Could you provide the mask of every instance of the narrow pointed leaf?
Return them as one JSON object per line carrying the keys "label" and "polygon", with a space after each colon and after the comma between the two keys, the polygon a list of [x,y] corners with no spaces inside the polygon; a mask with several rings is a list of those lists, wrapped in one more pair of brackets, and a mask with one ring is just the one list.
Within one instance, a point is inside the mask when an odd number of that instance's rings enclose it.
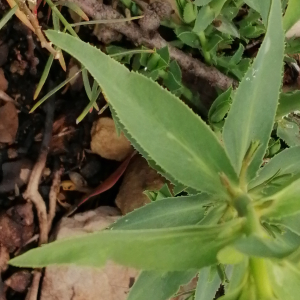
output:
{"label": "narrow pointed leaf", "polygon": [[286,31],[290,29],[299,19],[300,21],[300,9],[299,0],[289,0],[287,8],[285,14],[283,18],[283,24],[284,28]]}
{"label": "narrow pointed leaf", "polygon": [[221,282],[221,281],[216,268],[211,267],[207,267],[202,269],[199,273],[198,280],[195,297],[195,300],[213,300],[215,297],[216,293],[220,286]]}
{"label": "narrow pointed leaf", "polygon": [[84,12],[76,3],[65,1],[60,1],[56,2],[57,7],[59,5],[60,5],[68,7],[70,9],[80,16],[80,17],[86,21],[89,21],[89,19],[88,17]]}
{"label": "narrow pointed leaf", "polygon": [[199,33],[205,30],[220,13],[224,4],[225,4],[226,0],[213,0],[208,4],[206,5],[201,8],[200,9],[196,18],[195,25],[193,29],[194,32],[198,34]]}
{"label": "narrow pointed leaf", "polygon": [[275,175],[279,176],[286,175],[290,174],[295,175],[300,173],[300,146],[296,146],[298,147],[288,148],[284,150],[272,158],[264,167],[259,170],[258,175],[255,179],[250,182],[249,187],[250,189],[262,184],[271,178]]}
{"label": "narrow pointed leaf", "polygon": [[197,195],[162,199],[146,205],[126,215],[114,223],[110,228],[117,230],[147,229],[164,228],[181,226],[192,225],[196,224],[202,220],[206,213],[206,207],[214,201],[211,196],[204,194],[199,194]]}
{"label": "narrow pointed leaf", "polygon": [[18,8],[18,6],[16,5],[14,6],[1,18],[0,23],[0,30],[1,30],[16,12]]}
{"label": "narrow pointed leaf", "polygon": [[271,2],[273,0],[245,0],[245,3],[252,8],[261,14],[264,24],[267,24],[268,20],[269,10],[270,10]]}
{"label": "narrow pointed leaf", "polygon": [[263,157],[267,148],[268,142],[273,126],[279,95],[279,91],[281,86],[284,49],[284,34],[281,22],[281,9],[280,0],[273,0],[268,25],[267,33],[257,56],[241,82],[237,91],[234,97],[232,106],[224,125],[223,135],[225,147],[233,165],[237,173],[240,173],[242,162],[249,147],[252,141],[260,141],[260,146],[249,166],[247,175],[248,180],[253,178],[262,162]]}
{"label": "narrow pointed leaf", "polygon": [[118,118],[126,129],[127,134],[134,146],[138,145],[164,170],[172,175],[180,183],[198,190],[225,196],[227,192],[219,180],[219,173],[223,171],[234,184],[237,180],[236,175],[223,148],[209,127],[179,99],[150,79],[140,74],[132,72],[122,65],[92,46],[66,34],[53,31],[47,31],[48,38],[58,46],[68,52],[82,63],[98,82],[102,89],[104,95],[115,111]]}
{"label": "narrow pointed leaf", "polygon": [[10,261],[11,265],[27,267],[43,267],[47,265],[58,264],[68,264],[72,263],[85,266],[101,267],[109,260],[122,264],[144,270],[179,271],[185,271],[191,269],[197,269],[217,263],[217,255],[218,251],[228,244],[233,242],[242,235],[242,223],[239,219],[219,226],[189,226],[167,229],[139,230],[108,230],[80,237],[58,241],[27,252],[21,256],[17,257]]}
{"label": "narrow pointed leaf", "polygon": [[127,299],[128,300],[166,300],[173,296],[178,290],[180,286],[186,284],[196,275],[197,271],[191,271],[179,272],[179,271],[163,273],[155,271],[143,271],[139,276],[136,282],[130,291],[129,295]]}
{"label": "narrow pointed leaf", "polygon": [[36,100],[41,90],[44,85],[45,82],[48,77],[50,71],[54,58],[53,54],[50,54],[49,58],[48,59],[41,77],[37,87],[35,91],[33,99]]}

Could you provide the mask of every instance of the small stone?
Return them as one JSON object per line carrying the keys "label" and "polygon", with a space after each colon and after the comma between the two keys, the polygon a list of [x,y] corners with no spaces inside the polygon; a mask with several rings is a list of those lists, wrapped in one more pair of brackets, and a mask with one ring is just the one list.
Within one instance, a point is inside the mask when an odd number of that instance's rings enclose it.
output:
{"label": "small stone", "polygon": [[[138,271],[134,269],[118,265],[112,262],[108,262],[103,268],[83,267],[71,265],[67,266],[51,266],[46,268],[44,278],[42,283],[41,300],[95,300],[126,300],[131,285],[138,275]],[[88,233],[101,230],[107,227],[114,222],[120,217],[120,213],[116,208],[104,206],[92,211],[77,214],[71,218],[63,218],[59,225],[56,236],[58,240],[64,238],[69,238],[73,236],[82,236]]]}
{"label": "small stone", "polygon": [[144,158],[140,156],[136,156],[130,164],[124,175],[124,178],[115,202],[117,206],[121,211],[123,215],[128,213],[150,202],[150,200],[144,193],[145,190],[157,191],[157,190],[161,189],[165,182],[165,179],[149,166],[147,162]]}
{"label": "small stone", "polygon": [[125,159],[133,150],[131,145],[122,132],[119,137],[117,134],[114,122],[111,118],[105,117],[106,118],[101,118],[94,122],[91,132],[91,148],[92,152],[97,154],[104,158],[112,160],[121,161]]}
{"label": "small stone", "polygon": [[13,290],[19,293],[23,293],[26,291],[30,284],[31,283],[32,275],[29,271],[23,270],[22,271],[18,271],[6,280],[5,281],[5,285],[9,287]]}

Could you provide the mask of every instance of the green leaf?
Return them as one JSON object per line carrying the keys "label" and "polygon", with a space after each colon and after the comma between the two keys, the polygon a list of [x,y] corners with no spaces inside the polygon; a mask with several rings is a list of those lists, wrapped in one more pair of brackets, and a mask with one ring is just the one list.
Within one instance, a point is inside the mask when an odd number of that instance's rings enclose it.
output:
{"label": "green leaf", "polygon": [[70,9],[80,16],[83,19],[87,21],[89,20],[88,16],[84,13],[84,11],[80,8],[78,4],[72,2],[64,1],[59,1],[55,3],[57,7],[59,5],[60,5],[68,7]]}
{"label": "green leaf", "polygon": [[278,239],[270,237],[266,238],[261,238],[257,236],[253,235],[248,236],[240,239],[234,243],[234,247],[239,251],[249,256],[261,257],[266,258],[279,258],[281,259],[288,256],[296,250],[300,245],[300,237],[298,237],[294,234],[289,232],[288,234],[292,234],[294,239],[293,243],[289,243],[285,242],[283,238],[278,238]]}
{"label": "green leaf", "polygon": [[275,194],[268,197],[264,198],[264,202],[269,201],[272,203],[266,210],[262,212],[265,218],[274,219],[279,219],[282,217],[295,214],[300,211],[300,203],[299,199],[300,191],[300,179],[297,179]]}
{"label": "green leaf", "polygon": [[178,38],[185,44],[191,47],[195,48],[199,48],[200,46],[200,42],[198,37],[197,34],[191,31],[190,30],[190,29],[184,26],[180,26],[175,28],[175,33],[177,37]]}
{"label": "green leaf", "polygon": [[54,58],[54,55],[52,54],[51,53],[48,59],[46,64],[39,82],[34,94],[33,98],[34,100],[37,99],[38,96],[48,77]]}
{"label": "green leaf", "polygon": [[16,5],[13,7],[4,15],[0,21],[0,30],[2,29],[15,13],[17,11],[18,7],[18,5]]}
{"label": "green leaf", "polygon": [[230,64],[231,64],[235,65],[241,62],[245,47],[244,49],[244,46],[241,44],[240,44],[238,49],[235,53],[231,58],[230,60]]}
{"label": "green leaf", "polygon": [[195,0],[194,3],[195,5],[199,6],[203,6],[208,4],[213,1],[211,0]]}
{"label": "green leaf", "polygon": [[219,287],[220,287],[221,281],[217,271],[216,267],[207,267],[200,270],[198,277],[197,287],[196,289],[195,300],[213,300]]}
{"label": "green leaf", "polygon": [[300,110],[300,92],[298,89],[297,91],[290,93],[281,93],[279,100],[279,104],[277,108],[276,117],[277,121],[278,120],[287,115],[297,110]]}
{"label": "green leaf", "polygon": [[284,226],[290,230],[298,235],[300,235],[300,221],[299,223],[300,217],[300,212],[293,215],[285,216],[287,217],[283,217],[275,223],[278,224],[279,224]]}
{"label": "green leaf", "polygon": [[247,176],[249,180],[255,177],[257,171],[262,162],[263,157],[266,151],[269,139],[273,126],[282,78],[282,73],[284,50],[284,34],[281,23],[281,8],[279,0],[274,0],[272,6],[269,20],[267,33],[257,56],[240,84],[234,97],[232,106],[230,110],[224,126],[223,135],[225,147],[233,165],[237,173],[240,173],[242,163],[246,153],[250,145],[253,141],[259,141],[261,144],[252,161],[249,166]]}
{"label": "green leaf", "polygon": [[[300,51],[300,38],[291,38],[287,40],[286,48],[285,53],[288,54],[298,54]],[[292,57],[288,56],[289,59],[292,59],[290,58]]]}
{"label": "green leaf", "polygon": [[[179,182],[194,189],[227,197],[227,191],[220,181],[219,174],[223,171],[233,184],[237,184],[237,177],[224,150],[216,137],[206,124],[196,115],[179,99],[153,81],[140,74],[132,72],[97,49],[69,35],[47,30],[48,38],[69,53],[83,64],[99,84],[107,100],[116,112],[117,117],[126,129],[127,135],[134,146],[140,148],[164,170]],[[110,76],[114,76],[114,80],[109,80]],[[184,127],[182,122],[177,122],[184,119]],[[206,151],[207,147],[211,151]],[[168,118],[165,117],[168,112]]]}
{"label": "green leaf", "polygon": [[297,0],[289,0],[287,8],[283,18],[283,26],[284,30],[288,31],[299,19],[300,21],[300,10],[299,1]]}
{"label": "green leaf", "polygon": [[162,273],[155,271],[143,271],[139,276],[135,284],[131,289],[127,299],[128,300],[166,300],[173,296],[178,290],[180,286],[189,283],[197,273],[194,271],[178,272],[174,272]]}
{"label": "green leaf", "polygon": [[196,224],[202,220],[206,213],[206,207],[214,201],[211,196],[204,194],[200,194],[196,195],[162,199],[148,204],[126,215],[109,227],[115,230],[149,229],[164,228],[181,226],[192,225]]}
{"label": "green leaf", "polygon": [[232,243],[241,236],[242,224],[242,220],[236,220],[222,225],[214,226],[189,226],[166,229],[138,230],[108,230],[80,237],[58,241],[27,252],[21,256],[17,257],[10,261],[10,264],[17,266],[30,267],[43,267],[47,265],[58,264],[73,264],[85,266],[102,267],[109,259],[118,263],[144,270],[169,271],[185,271],[191,269],[197,269],[217,263],[217,255],[218,251],[228,244]]}
{"label": "green leaf", "polygon": [[229,88],[229,89],[218,96],[216,100],[215,100],[210,108],[208,115],[208,116],[210,123],[217,123],[224,119],[225,115],[228,113],[231,103],[231,99],[232,87]]}
{"label": "green leaf", "polygon": [[221,21],[221,24],[219,26],[215,27],[217,30],[225,34],[227,34],[237,38],[240,38],[240,34],[239,31],[233,22],[229,20],[225,17],[221,15],[221,16],[217,17],[219,18],[217,19]]}
{"label": "green leaf", "polygon": [[183,19],[185,23],[189,23],[193,22],[196,18],[197,14],[197,8],[193,3],[189,2],[187,2],[184,8],[183,15]]}
{"label": "green leaf", "polygon": [[275,175],[278,176],[290,174],[298,174],[300,171],[300,147],[295,147],[293,148],[289,148],[284,150],[271,159],[264,167],[260,169],[256,178],[251,181],[249,185],[249,189],[251,189],[262,184],[267,181]]}
{"label": "green leaf", "polygon": [[194,32],[198,34],[206,29],[212,22],[220,13],[224,4],[225,4],[226,0],[212,0],[210,3],[204,6],[199,10],[195,23],[193,30]]}
{"label": "green leaf", "polygon": [[298,146],[300,145],[300,141],[299,128],[298,124],[295,122],[284,119],[281,119],[277,124],[277,136],[283,140],[287,145],[291,147]]}
{"label": "green leaf", "polygon": [[238,297],[240,294],[247,281],[248,265],[248,259],[245,258],[241,263],[233,265],[229,265],[226,271],[227,275],[228,273],[229,283],[225,285],[225,296],[221,296],[219,300],[235,300],[239,299]]}
{"label": "green leaf", "polygon": [[[271,0],[245,0],[244,2],[249,6],[260,13],[262,17],[264,24],[267,24],[268,20],[269,13],[271,4]],[[273,1],[274,3],[274,0]]]}
{"label": "green leaf", "polygon": [[273,289],[277,299],[288,300],[298,300],[300,292],[300,274],[299,269],[290,263],[285,261],[281,263],[272,263],[270,260],[268,268]]}

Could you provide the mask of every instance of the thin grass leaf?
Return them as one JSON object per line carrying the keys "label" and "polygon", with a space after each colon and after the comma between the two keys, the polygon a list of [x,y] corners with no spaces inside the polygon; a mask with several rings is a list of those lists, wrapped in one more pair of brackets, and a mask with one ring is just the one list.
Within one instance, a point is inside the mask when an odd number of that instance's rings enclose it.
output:
{"label": "thin grass leaf", "polygon": [[51,9],[53,13],[55,13],[58,17],[62,23],[70,33],[71,34],[76,37],[78,37],[77,33],[75,31],[72,27],[68,22],[57,8],[53,3],[51,0],[45,0]]}
{"label": "thin grass leaf", "polygon": [[2,29],[15,13],[17,11],[18,7],[17,5],[13,7],[3,16],[3,17],[0,21],[0,30]]}
{"label": "thin grass leaf", "polygon": [[90,103],[88,104],[84,110],[76,120],[76,124],[80,123],[93,107],[98,111],[99,111],[99,108],[96,102],[101,92],[101,89],[95,80],[94,79],[93,87],[92,87]]}
{"label": "thin grass leaf", "polygon": [[83,111],[76,120],[76,124],[79,124],[89,112],[96,102],[97,98],[96,97],[91,101],[90,101]]}
{"label": "thin grass leaf", "polygon": [[260,141],[260,146],[254,155],[252,160],[247,170],[247,179],[248,181],[255,177],[256,173],[260,166],[268,145],[269,138],[273,127],[279,95],[279,91],[282,83],[282,75],[284,51],[284,34],[281,22],[281,9],[280,0],[273,0],[268,25],[267,33],[257,56],[241,82],[233,99],[233,102],[224,126],[223,137],[226,150],[237,173],[240,174],[243,161],[246,154],[252,142],[256,141]]}
{"label": "thin grass leaf", "polygon": [[138,49],[134,49],[136,50],[130,50],[116,53],[112,54],[109,54],[109,56],[114,57],[128,55],[143,53],[155,53],[155,51],[150,49],[148,50]]}
{"label": "thin grass leaf", "polygon": [[45,101],[55,93],[63,87],[72,80],[78,75],[79,75],[82,70],[81,68],[79,71],[75,73],[72,77],[68,78],[64,81],[61,83],[56,87],[49,92],[40,100],[36,103],[30,111],[30,113],[34,112],[36,108],[37,108]]}
{"label": "thin grass leaf", "polygon": [[33,99],[36,100],[39,94],[42,89],[49,74],[54,58],[53,54],[50,54],[49,58],[48,59],[46,64],[39,82],[35,92],[34,95]]}
{"label": "thin grass leaf", "polygon": [[[196,115],[179,99],[150,79],[138,73],[130,72],[127,68],[95,48],[71,36],[51,31],[47,31],[48,38],[68,52],[83,64],[100,85],[106,99],[116,111],[116,117],[124,124],[126,134],[136,148],[141,150],[159,166],[179,182],[192,188],[224,197],[228,196],[227,191],[220,179],[220,173],[224,172],[233,185],[237,184],[237,177],[222,146],[215,135],[203,121]],[[177,121],[184,119],[184,123]],[[108,80],[113,76],[114,80]]]}
{"label": "thin grass leaf", "polygon": [[83,69],[82,72],[83,83],[84,85],[85,91],[87,95],[89,100],[91,101],[92,99],[92,92],[88,76],[88,73],[86,69]]}
{"label": "thin grass leaf", "polygon": [[56,6],[60,5],[68,7],[70,9],[80,16],[83,19],[87,21],[89,21],[89,19],[87,15],[84,12],[76,3],[65,1],[59,1],[55,3]]}
{"label": "thin grass leaf", "polygon": [[129,21],[143,18],[143,16],[136,16],[134,17],[125,18],[119,19],[99,20],[94,20],[82,22],[79,22],[75,23],[69,25],[73,27],[79,26],[86,25],[102,24],[115,23],[120,23]]}

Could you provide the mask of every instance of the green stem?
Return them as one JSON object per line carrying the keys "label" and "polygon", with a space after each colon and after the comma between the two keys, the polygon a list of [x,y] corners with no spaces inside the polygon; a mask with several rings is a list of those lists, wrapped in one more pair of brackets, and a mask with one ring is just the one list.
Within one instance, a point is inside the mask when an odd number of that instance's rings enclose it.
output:
{"label": "green stem", "polygon": [[211,63],[211,58],[210,53],[206,51],[207,43],[207,41],[204,31],[202,31],[198,34],[200,42],[202,47],[203,55],[206,63],[210,65]]}
{"label": "green stem", "polygon": [[261,258],[254,257],[250,258],[250,267],[253,279],[256,287],[258,299],[263,300],[268,300],[273,299],[273,294],[271,285],[268,273],[265,259]]}
{"label": "green stem", "polygon": [[[266,260],[264,258],[252,257],[251,256],[250,260],[250,268],[253,279],[256,287],[257,295],[258,299],[263,300],[268,300],[273,299],[273,295],[272,286],[269,277],[266,264]],[[265,234],[261,225],[258,217],[253,206],[248,204],[247,221],[247,234],[255,234],[259,236],[264,236]]]}

